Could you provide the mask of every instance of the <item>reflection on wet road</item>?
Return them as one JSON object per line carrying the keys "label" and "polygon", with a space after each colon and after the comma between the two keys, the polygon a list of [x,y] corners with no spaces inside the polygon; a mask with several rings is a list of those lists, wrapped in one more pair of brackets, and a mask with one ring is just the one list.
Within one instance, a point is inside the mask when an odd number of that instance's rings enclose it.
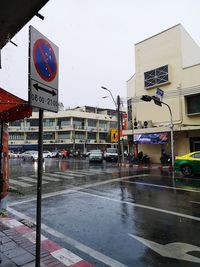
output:
{"label": "reflection on wet road", "polygon": [[[200,179],[187,179],[176,173],[174,178],[170,173],[157,169],[118,168],[115,164],[91,165],[86,161],[61,161],[52,159],[45,161],[43,179],[43,203],[42,214],[43,230],[63,246],[98,266],[191,266],[197,266],[200,262],[200,243],[198,234],[200,230]],[[20,182],[12,185],[24,192],[25,196],[10,196],[10,211],[16,215],[34,220],[36,211],[35,201],[37,165],[24,164],[16,161],[11,166],[11,186],[14,179]],[[31,186],[23,186],[22,182]]]}

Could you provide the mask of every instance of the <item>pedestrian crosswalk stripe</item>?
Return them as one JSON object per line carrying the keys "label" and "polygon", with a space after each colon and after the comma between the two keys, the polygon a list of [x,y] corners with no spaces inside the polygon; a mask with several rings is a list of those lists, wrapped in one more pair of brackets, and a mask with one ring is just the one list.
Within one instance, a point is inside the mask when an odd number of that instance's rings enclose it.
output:
{"label": "pedestrian crosswalk stripe", "polygon": [[56,174],[63,175],[65,174],[66,175],[74,177],[82,177],[86,175],[79,174],[69,171],[70,172],[67,171],[65,172],[56,172]]}
{"label": "pedestrian crosswalk stripe", "polygon": [[27,183],[23,182],[22,182],[18,180],[12,179],[9,180],[11,185],[13,184],[18,185],[24,187],[31,187],[34,185],[30,184]]}
{"label": "pedestrian crosswalk stripe", "polygon": [[[79,171],[74,171],[73,174],[74,176],[74,174],[79,175],[81,176],[79,177],[83,176],[88,175],[96,175],[93,173],[91,173],[87,171],[83,171],[81,170]],[[68,172],[69,171],[65,172],[68,173]]]}
{"label": "pedestrian crosswalk stripe", "polygon": [[[37,183],[37,179],[35,179],[28,177],[20,176],[22,177],[19,177],[17,178],[28,182],[34,183]],[[42,181],[42,184],[45,184],[49,182]]]}
{"label": "pedestrian crosswalk stripe", "polygon": [[[59,178],[55,178],[47,176],[44,174],[43,173],[42,179],[49,181],[51,181],[56,182],[61,180]],[[32,177],[38,177],[36,175],[32,175]]]}
{"label": "pedestrian crosswalk stripe", "polygon": [[49,177],[58,177],[62,179],[64,178],[65,179],[72,179],[75,177],[72,177],[66,176],[66,173],[65,176],[63,174],[51,173],[44,173],[46,174],[42,176]]}

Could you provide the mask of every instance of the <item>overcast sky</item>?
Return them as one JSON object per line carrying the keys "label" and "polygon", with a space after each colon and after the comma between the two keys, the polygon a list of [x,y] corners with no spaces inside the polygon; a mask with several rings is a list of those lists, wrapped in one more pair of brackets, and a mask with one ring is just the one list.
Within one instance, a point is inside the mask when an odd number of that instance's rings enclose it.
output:
{"label": "overcast sky", "polygon": [[115,108],[111,97],[104,99],[102,97],[108,95],[107,92],[102,90],[100,86],[105,86],[112,91],[114,98],[119,95],[126,100],[126,82],[134,73],[134,44],[175,25],[181,23],[196,42],[200,45],[200,0],[170,0],[166,1],[158,0],[50,0],[40,12],[45,18],[44,22],[35,16],[12,40],[19,46],[17,47],[9,43],[2,49],[2,68],[0,71],[0,86],[10,92],[28,101],[28,24],[34,27],[53,42],[59,47],[59,101],[63,102],[65,108],[86,105]]}

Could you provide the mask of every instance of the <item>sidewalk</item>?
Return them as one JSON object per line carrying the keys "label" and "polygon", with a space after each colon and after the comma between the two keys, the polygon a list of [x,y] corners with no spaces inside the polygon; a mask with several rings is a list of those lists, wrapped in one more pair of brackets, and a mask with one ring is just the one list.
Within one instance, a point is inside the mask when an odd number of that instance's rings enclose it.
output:
{"label": "sidewalk", "polygon": [[[36,234],[35,230],[35,226],[29,227],[13,218],[4,217],[0,217],[0,266],[5,267],[14,267],[18,266],[23,267],[35,267],[35,239]],[[41,235],[41,263],[40,267],[62,267],[66,266],[75,267],[90,267],[95,266],[82,259],[68,250],[49,240],[45,236]]]}

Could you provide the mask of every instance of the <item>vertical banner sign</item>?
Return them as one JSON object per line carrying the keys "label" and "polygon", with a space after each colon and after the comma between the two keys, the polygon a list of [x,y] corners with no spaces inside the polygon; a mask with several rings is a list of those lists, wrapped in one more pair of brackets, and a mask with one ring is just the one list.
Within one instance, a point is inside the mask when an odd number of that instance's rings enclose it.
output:
{"label": "vertical banner sign", "polygon": [[58,112],[58,47],[39,32],[31,26],[29,28],[29,105],[45,110],[56,112]]}

